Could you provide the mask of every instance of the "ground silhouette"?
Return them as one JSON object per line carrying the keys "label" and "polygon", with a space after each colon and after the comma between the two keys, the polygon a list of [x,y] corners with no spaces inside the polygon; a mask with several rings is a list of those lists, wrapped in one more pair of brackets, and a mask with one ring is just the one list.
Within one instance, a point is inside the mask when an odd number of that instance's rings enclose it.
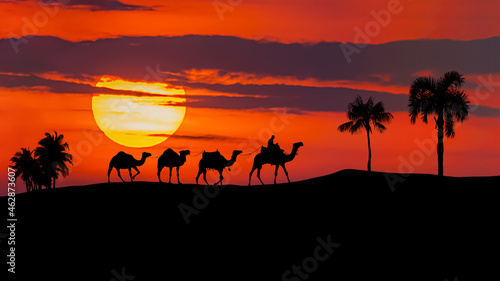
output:
{"label": "ground silhouette", "polygon": [[[292,150],[290,154],[286,154],[278,147],[274,150],[278,150],[275,152],[271,151],[267,151],[263,148],[261,153],[257,154],[254,158],[252,168],[249,174],[249,185],[251,185],[251,180],[253,172],[257,169],[257,176],[263,186],[264,184],[260,176],[261,170],[264,164],[269,164],[275,166],[274,183],[275,185],[279,167],[283,167],[282,168],[287,178],[288,182],[290,182],[289,176],[285,166],[286,163],[292,161],[295,157],[299,148],[304,145],[301,141],[293,144]],[[271,141],[275,138],[273,138],[269,141]]]}
{"label": "ground silhouette", "polygon": [[163,168],[168,166],[169,170],[169,183],[171,183],[172,172],[172,168],[175,167],[176,169],[178,184],[181,184],[179,177],[179,169],[186,161],[186,156],[190,154],[190,150],[184,150],[180,151],[180,154],[176,153],[176,152],[169,148],[169,149],[165,150],[162,155],[158,158],[157,173],[158,178],[159,182],[162,182],[160,175]]}
{"label": "ground silhouette", "polygon": [[[145,162],[146,158],[151,156],[151,154],[147,152],[143,152],[140,160],[136,160],[133,156],[122,151],[121,151],[111,159],[109,166],[107,175],[108,177],[108,184],[110,181],[110,174],[113,168],[115,168],[120,179],[125,182],[121,176],[120,169],[128,169],[131,182],[133,182],[134,179],[140,172],[137,167],[142,166]],[[131,170],[132,168],[136,170],[136,174],[132,176]]]}
{"label": "ground silhouette", "polygon": [[[495,223],[500,212],[498,201],[500,177],[453,178],[434,175],[407,175],[349,170],[344,170],[331,175],[304,181],[264,186],[220,186],[217,197],[205,197],[207,187],[192,184],[174,185],[167,189],[159,182],[109,183],[34,191],[16,195],[16,215],[20,222],[16,226],[16,280],[120,280],[112,273],[125,271],[127,276],[135,276],[134,280],[163,280],[173,276],[181,276],[183,280],[283,280],[282,275],[294,266],[311,281],[326,280],[442,281],[446,280],[490,280],[498,274],[500,243],[500,230]],[[330,235],[331,242],[341,244],[328,257],[310,270],[319,237],[325,241]],[[186,224],[179,210],[180,203],[194,207],[202,203],[207,205]],[[403,179],[394,183],[394,193],[389,185],[392,179]],[[7,197],[1,197],[0,204],[7,205]],[[6,255],[1,255],[0,262],[6,263]],[[290,278],[303,279],[294,274]],[[0,246],[7,247],[6,239]],[[304,268],[304,260],[309,267]]]}
{"label": "ground silhouette", "polygon": [[219,181],[213,185],[222,184],[223,178],[223,170],[227,167],[232,166],[236,161],[238,155],[243,152],[240,150],[234,150],[230,159],[228,160],[222,156],[218,150],[214,152],[203,152],[202,157],[199,163],[199,169],[198,173],[196,177],[196,183],[198,184],[199,175],[203,174],[203,179],[207,185],[209,184],[206,178],[206,174],[209,169],[215,170],[219,172],[220,177]]}

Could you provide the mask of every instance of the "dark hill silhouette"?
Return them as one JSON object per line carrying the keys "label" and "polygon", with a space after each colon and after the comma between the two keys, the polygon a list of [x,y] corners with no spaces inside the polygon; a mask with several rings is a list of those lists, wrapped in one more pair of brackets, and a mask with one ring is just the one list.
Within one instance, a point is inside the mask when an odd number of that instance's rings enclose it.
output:
{"label": "dark hill silhouette", "polygon": [[[16,260],[17,280],[77,280],[112,280],[112,269],[121,274],[123,267],[128,276],[135,276],[135,280],[167,280],[175,276],[177,280],[282,280],[283,273],[312,255],[320,238],[341,244],[306,280],[455,280],[491,280],[483,277],[498,276],[498,253],[500,249],[500,231],[497,225],[500,207],[498,203],[500,177],[453,178],[430,175],[399,175],[351,170],[344,170],[334,174],[305,181],[265,186],[224,186],[209,201],[198,200],[199,213],[191,216],[187,226],[179,210],[179,204],[193,205],[193,197],[204,192],[204,187],[190,184],[164,186],[160,183],[146,182],[100,184],[43,190],[17,195]],[[386,178],[399,180],[391,191]],[[0,200],[5,207],[7,201],[4,196]],[[1,241],[2,253],[7,243]]]}

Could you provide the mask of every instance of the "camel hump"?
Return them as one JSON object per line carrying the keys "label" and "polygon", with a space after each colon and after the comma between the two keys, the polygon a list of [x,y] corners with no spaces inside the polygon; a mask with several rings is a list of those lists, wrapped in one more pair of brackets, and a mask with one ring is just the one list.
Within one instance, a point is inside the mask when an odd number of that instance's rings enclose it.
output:
{"label": "camel hump", "polygon": [[214,152],[204,152],[203,155],[202,159],[212,164],[213,165],[220,166],[224,166],[226,161],[225,159],[218,150]]}
{"label": "camel hump", "polygon": [[220,152],[218,150],[214,152],[208,152],[204,151],[203,153],[203,157],[208,157],[208,158],[221,156]]}
{"label": "camel hump", "polygon": [[173,149],[169,148],[168,149],[164,151],[162,155],[167,156],[178,156],[178,155]]}
{"label": "camel hump", "polygon": [[122,151],[121,151],[119,152],[118,152],[116,156],[121,157],[128,156],[128,154]]}

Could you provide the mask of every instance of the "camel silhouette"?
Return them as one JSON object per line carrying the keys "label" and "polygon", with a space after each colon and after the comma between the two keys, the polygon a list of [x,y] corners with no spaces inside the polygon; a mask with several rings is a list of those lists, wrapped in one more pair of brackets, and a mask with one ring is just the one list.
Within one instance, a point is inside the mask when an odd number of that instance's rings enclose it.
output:
{"label": "camel silhouette", "polygon": [[233,150],[232,156],[230,160],[226,160],[220,153],[218,150],[214,152],[203,152],[202,158],[199,163],[199,169],[198,173],[196,177],[196,183],[198,184],[199,175],[203,174],[203,178],[207,185],[208,185],[206,178],[207,169],[212,169],[218,171],[220,176],[220,180],[213,185],[222,184],[223,177],[222,173],[224,168],[232,166],[236,161],[237,156],[243,152],[240,150]]}
{"label": "camel silhouette", "polygon": [[257,176],[263,186],[264,184],[260,176],[261,169],[264,164],[270,164],[275,166],[274,184],[276,184],[276,180],[278,172],[279,167],[281,166],[289,182],[290,182],[289,176],[287,171],[285,167],[285,163],[292,161],[295,157],[297,153],[299,147],[303,146],[303,142],[298,142],[293,144],[293,148],[291,154],[286,154],[281,150],[278,151],[278,153],[265,153],[261,152],[255,156],[253,164],[252,169],[249,175],[249,186],[251,183],[251,178],[253,173],[257,168]]}
{"label": "camel silhouette", "polygon": [[162,181],[160,175],[163,168],[168,167],[170,171],[169,176],[169,183],[171,183],[172,171],[173,167],[177,168],[176,169],[178,184],[181,184],[179,177],[179,169],[186,161],[186,155],[190,154],[190,150],[184,150],[180,151],[180,155],[173,150],[169,148],[169,149],[165,150],[162,155],[158,159],[158,164],[157,175],[160,183]]}
{"label": "camel silhouette", "polygon": [[[151,156],[151,154],[147,152],[143,152],[141,160],[136,160],[133,156],[122,151],[121,151],[111,159],[109,166],[108,173],[108,184],[110,181],[110,174],[113,168],[115,168],[120,179],[125,182],[121,176],[120,169],[128,169],[131,182],[133,182],[133,180],[140,172],[137,167],[144,164],[147,157]],[[138,172],[132,177],[131,169],[133,168]]]}

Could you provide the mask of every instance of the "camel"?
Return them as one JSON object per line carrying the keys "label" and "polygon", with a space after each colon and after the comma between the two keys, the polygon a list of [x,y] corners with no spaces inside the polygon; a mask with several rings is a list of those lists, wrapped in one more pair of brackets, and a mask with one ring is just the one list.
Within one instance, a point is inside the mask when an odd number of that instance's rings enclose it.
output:
{"label": "camel", "polygon": [[299,147],[303,146],[303,142],[298,142],[293,144],[293,148],[291,154],[286,154],[282,151],[278,151],[278,153],[273,155],[268,153],[260,153],[255,156],[252,169],[249,175],[249,186],[251,183],[251,178],[253,173],[257,168],[257,176],[263,186],[264,184],[260,176],[261,169],[264,164],[270,164],[275,166],[274,184],[276,184],[276,180],[278,172],[279,167],[281,166],[290,184],[290,181],[288,173],[285,167],[285,163],[292,161],[295,157],[297,153]]}
{"label": "camel", "polygon": [[207,185],[208,185],[206,178],[207,169],[212,169],[218,171],[220,176],[220,180],[213,185],[222,184],[223,177],[222,173],[224,168],[232,166],[236,161],[237,156],[243,152],[240,150],[233,150],[232,156],[230,160],[226,160],[220,153],[218,150],[215,152],[203,152],[203,156],[199,163],[199,169],[198,173],[196,177],[196,183],[198,183],[199,176],[203,173],[203,178]]}
{"label": "camel", "polygon": [[184,150],[180,151],[180,155],[171,149],[165,150],[162,155],[158,159],[158,164],[157,175],[160,183],[161,181],[160,175],[163,167],[168,167],[170,171],[169,176],[169,184],[171,183],[172,171],[173,167],[177,168],[176,169],[178,184],[181,184],[179,177],[179,169],[186,161],[186,155],[190,154],[190,150]]}
{"label": "camel", "polygon": [[[144,164],[147,157],[151,156],[151,154],[147,152],[143,152],[141,160],[137,160],[131,155],[121,151],[111,159],[109,166],[108,173],[108,184],[110,181],[110,174],[113,168],[115,168],[120,179],[125,182],[121,176],[120,169],[128,169],[131,182],[133,182],[133,180],[140,172],[137,167]],[[132,177],[131,169],[133,168],[138,172]]]}

